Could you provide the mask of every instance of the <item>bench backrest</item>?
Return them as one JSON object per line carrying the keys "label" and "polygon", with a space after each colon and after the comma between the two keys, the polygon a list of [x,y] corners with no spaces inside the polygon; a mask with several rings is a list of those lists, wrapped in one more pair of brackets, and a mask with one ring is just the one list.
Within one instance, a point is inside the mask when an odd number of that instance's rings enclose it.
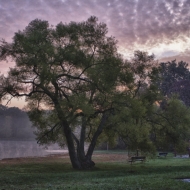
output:
{"label": "bench backrest", "polygon": [[169,153],[159,153],[159,155],[167,155]]}

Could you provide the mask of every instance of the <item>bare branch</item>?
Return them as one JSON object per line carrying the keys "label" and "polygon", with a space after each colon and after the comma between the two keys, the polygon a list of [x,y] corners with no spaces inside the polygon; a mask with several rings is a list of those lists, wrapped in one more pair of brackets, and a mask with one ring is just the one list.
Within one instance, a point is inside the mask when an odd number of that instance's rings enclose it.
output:
{"label": "bare branch", "polygon": [[[57,123],[56,123],[50,130],[46,132],[38,139],[37,143],[39,143],[41,140],[42,139],[47,136],[48,136],[49,133],[52,133],[55,128],[61,124],[59,123],[61,122]],[[60,129],[61,127],[61,126],[58,128]]]}

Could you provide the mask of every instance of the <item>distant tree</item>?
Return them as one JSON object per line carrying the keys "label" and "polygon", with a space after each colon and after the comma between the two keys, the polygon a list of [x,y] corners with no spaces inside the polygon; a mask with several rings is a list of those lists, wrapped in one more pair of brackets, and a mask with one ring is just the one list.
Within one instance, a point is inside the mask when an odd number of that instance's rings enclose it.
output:
{"label": "distant tree", "polygon": [[[92,155],[98,138],[105,127],[109,125],[109,118],[114,108],[114,102],[118,84],[118,77],[123,66],[123,61],[117,52],[116,41],[113,37],[106,37],[107,29],[106,25],[102,23],[98,23],[96,17],[90,17],[87,21],[79,23],[72,22],[68,24],[59,23],[55,28],[49,27],[48,21],[34,20],[22,31],[15,33],[12,44],[2,41],[0,47],[0,58],[3,60],[10,57],[15,60],[16,66],[10,69],[8,76],[1,76],[1,80],[0,93],[2,98],[25,96],[28,104],[29,116],[33,123],[37,128],[37,139],[40,143],[57,142],[62,145],[66,142],[69,152],[70,158],[73,168],[82,169],[93,167]],[[90,143],[86,153],[84,147],[86,141]],[[127,77],[129,82],[131,79],[131,75]]]}
{"label": "distant tree", "polygon": [[11,108],[5,107],[7,106],[0,105],[0,137],[1,139],[14,140],[20,139],[18,140],[34,140],[34,136],[33,132],[32,125],[26,112],[23,111],[18,108],[14,107],[9,107]]}
{"label": "distant tree", "polygon": [[159,108],[153,113],[154,117],[153,122],[152,121],[153,126],[152,129],[153,129],[151,134],[154,136],[154,140],[153,140],[155,144],[158,149],[169,149],[173,148],[175,152],[182,152],[186,151],[187,146],[190,136],[190,108],[185,105],[179,100],[174,97],[172,97],[172,98],[168,100],[164,110]]}
{"label": "distant tree", "polygon": [[132,83],[128,84],[128,80],[126,80],[127,75],[121,75],[120,81],[120,85],[121,89],[117,99],[118,105],[117,109],[116,109],[114,117],[112,117],[113,128],[124,142],[128,149],[134,150],[139,149],[145,152],[155,152],[155,148],[150,138],[151,127],[149,122],[147,118],[148,118],[154,107],[155,102],[160,98],[158,90],[155,85],[151,83],[152,78],[155,72],[156,62],[153,55],[150,55],[146,52],[137,51],[134,53],[134,57],[130,60],[126,61],[125,66],[131,71],[128,73],[133,73],[133,79],[134,79]]}
{"label": "distant tree", "polygon": [[178,95],[178,98],[182,101],[183,101],[185,105],[190,106],[190,79],[183,79],[185,80],[181,80],[176,82],[172,84],[169,91],[169,92],[170,97],[173,93],[174,94]]}
{"label": "distant tree", "polygon": [[[115,129],[128,147],[133,150],[137,149],[154,153],[156,149],[163,148],[167,149],[172,147],[178,152],[186,149],[188,140],[190,134],[189,121],[190,123],[189,114],[190,116],[189,108],[181,100],[175,99],[179,96],[174,96],[174,94],[185,95],[185,89],[189,84],[188,79],[189,75],[189,71],[186,63],[182,62],[176,65],[174,60],[170,66],[170,63],[166,64],[161,64],[158,68],[153,56],[150,56],[144,52],[136,51],[133,61],[129,61],[130,67],[134,75],[134,82],[129,85],[126,85],[127,88],[122,92],[123,98],[118,98],[125,106],[118,108],[120,113],[115,115],[115,122],[119,124],[117,128]],[[164,92],[165,84],[168,90]],[[180,95],[180,99],[184,98]]]}
{"label": "distant tree", "polygon": [[153,71],[151,77],[151,83],[154,90],[147,93],[148,96],[152,97],[151,94],[157,95],[157,99],[152,100],[156,100],[154,108],[149,112],[149,116],[147,117],[147,121],[149,121],[151,127],[150,130],[150,136],[152,141],[158,149],[160,148],[167,149],[173,147],[177,151],[181,150],[186,148],[186,143],[188,142],[189,134],[189,117],[190,95],[189,97],[190,72],[187,63],[182,61],[177,63],[176,60],[170,62],[164,63],[160,63],[157,67],[153,68]]}
{"label": "distant tree", "polygon": [[185,62],[181,61],[177,63],[175,59],[174,61],[164,63],[160,63],[159,68],[159,75],[157,76],[156,83],[158,84],[159,88],[165,97],[170,97],[175,94],[178,94],[178,98],[184,102],[187,106],[190,106],[190,72],[188,66],[189,65]]}

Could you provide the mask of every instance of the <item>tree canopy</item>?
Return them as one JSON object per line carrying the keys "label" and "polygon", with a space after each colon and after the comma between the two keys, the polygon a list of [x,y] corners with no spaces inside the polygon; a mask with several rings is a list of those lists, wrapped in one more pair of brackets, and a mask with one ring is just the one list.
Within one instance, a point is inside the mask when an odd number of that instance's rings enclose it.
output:
{"label": "tree canopy", "polygon": [[[163,127],[165,131],[161,137],[170,138],[170,143],[175,146],[180,143],[181,136],[177,135],[180,131],[188,130],[189,119],[186,117],[189,113],[188,109],[178,101],[166,102],[167,110],[160,106],[163,101],[163,97],[165,86],[170,86],[182,76],[189,76],[186,64],[180,63],[178,66],[174,65],[161,64],[158,68],[153,56],[145,52],[135,51],[133,60],[124,60],[121,55],[117,52],[117,42],[114,37],[107,37],[108,29],[104,23],[99,23],[97,17],[91,17],[86,21],[77,23],[72,21],[68,24],[59,23],[56,27],[49,26],[48,22],[37,19],[32,21],[23,31],[19,31],[14,35],[12,44],[2,40],[0,46],[0,60],[13,59],[17,65],[11,68],[6,76],[0,75],[0,99],[9,101],[14,97],[26,97],[27,107],[29,117],[36,129],[35,133],[37,141],[42,144],[46,144],[52,142],[57,142],[61,146],[67,145],[72,166],[76,169],[84,169],[93,167],[95,164],[92,160],[92,154],[99,139],[106,137],[106,139],[111,140],[119,135],[124,141],[127,146],[133,149],[139,148],[144,151],[155,150],[159,145],[163,141],[159,138],[155,138]],[[170,72],[166,72],[162,67],[167,68],[178,69],[173,73],[178,73],[179,77],[173,79],[174,75],[170,76]],[[180,119],[173,123],[173,109],[176,105],[180,108],[176,110],[175,118],[186,118],[183,122]],[[185,109],[187,114],[182,115]],[[169,85],[167,78],[171,79]],[[165,129],[170,130],[169,134]]]}
{"label": "tree canopy", "polygon": [[[107,28],[105,24],[99,23],[96,17],[90,17],[87,21],[79,23],[72,22],[68,24],[59,23],[55,28],[49,26],[48,22],[37,19],[32,21],[24,30],[16,33],[11,44],[4,41],[1,42],[0,55],[1,61],[11,57],[16,63],[16,67],[10,69],[7,77],[1,75],[1,96],[3,99],[11,97],[16,97],[25,96],[28,104],[29,116],[38,130],[36,132],[38,141],[42,143],[49,141],[58,141],[62,145],[64,138],[68,147],[71,162],[74,168],[86,168],[91,167],[95,164],[91,159],[94,148],[98,137],[106,125],[108,118],[113,108],[114,100],[114,95],[117,91],[118,77],[121,70],[123,62],[121,56],[117,53],[116,40],[112,37],[107,37]],[[85,152],[84,143],[87,139],[90,144],[86,154]],[[76,132],[76,126],[80,126],[80,131]],[[51,109],[51,113],[46,111]]]}

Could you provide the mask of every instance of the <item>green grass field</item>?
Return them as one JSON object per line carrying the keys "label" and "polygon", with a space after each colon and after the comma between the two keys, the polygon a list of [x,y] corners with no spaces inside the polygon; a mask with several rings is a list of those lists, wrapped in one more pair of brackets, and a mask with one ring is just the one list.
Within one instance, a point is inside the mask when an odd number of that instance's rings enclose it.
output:
{"label": "green grass field", "polygon": [[105,190],[143,190],[171,190],[186,190],[190,189],[190,183],[184,182],[176,179],[183,178],[190,178],[190,158],[173,158],[172,154],[164,158],[147,159],[146,163],[137,162],[131,165],[127,160],[127,153],[109,152],[106,155],[105,152],[95,152],[93,159],[96,163],[96,167],[94,169],[86,171],[77,171],[72,169],[67,155],[63,155],[40,158],[29,158],[7,159],[0,161],[0,190],[39,190],[74,189]]}

